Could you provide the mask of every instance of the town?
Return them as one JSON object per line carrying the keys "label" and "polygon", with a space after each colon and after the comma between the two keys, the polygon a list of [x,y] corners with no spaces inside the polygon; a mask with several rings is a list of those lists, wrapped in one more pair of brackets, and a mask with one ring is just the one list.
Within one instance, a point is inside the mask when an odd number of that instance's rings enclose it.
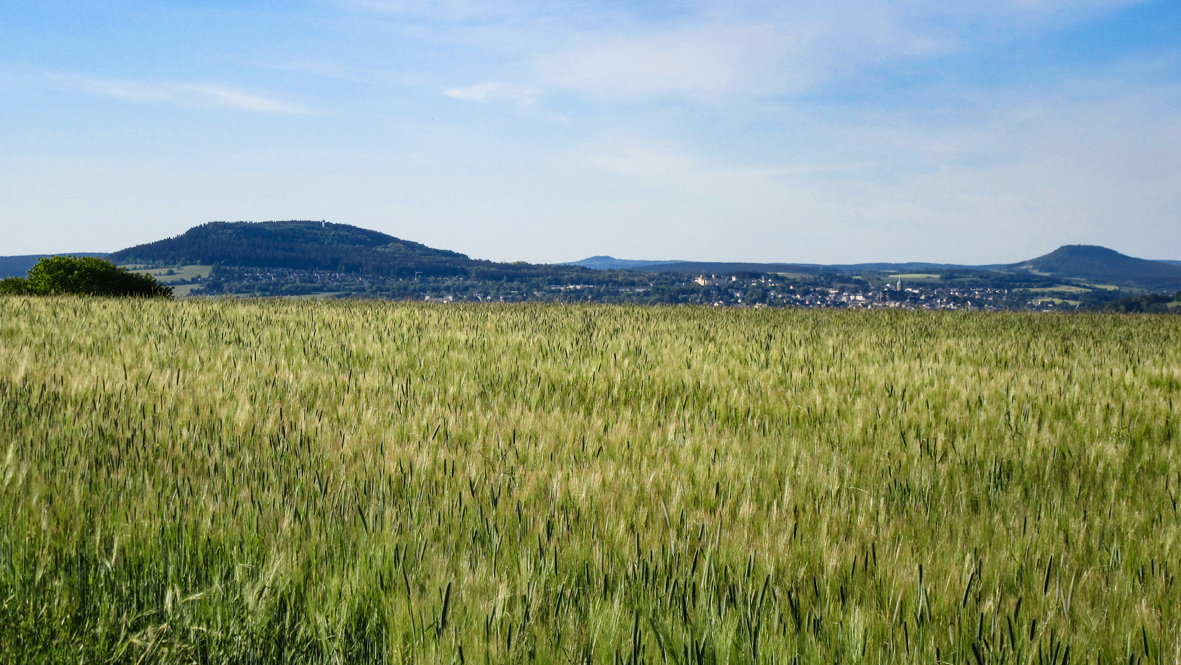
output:
{"label": "town", "polygon": [[196,296],[373,298],[438,302],[585,302],[589,303],[691,305],[742,308],[784,308],[947,310],[998,311],[1002,310],[1067,311],[1079,308],[1088,289],[1057,285],[998,285],[979,278],[957,278],[933,274],[912,276],[878,275],[723,274],[648,273],[632,271],[581,271],[579,283],[553,283],[571,278],[566,274],[525,279],[475,279],[468,277],[387,277],[337,272],[263,268],[220,268],[189,294]]}

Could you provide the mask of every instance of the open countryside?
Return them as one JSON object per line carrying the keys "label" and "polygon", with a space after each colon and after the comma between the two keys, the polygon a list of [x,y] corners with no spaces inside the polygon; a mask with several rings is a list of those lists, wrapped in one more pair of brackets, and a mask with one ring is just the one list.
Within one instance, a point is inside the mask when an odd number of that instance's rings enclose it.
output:
{"label": "open countryside", "polygon": [[[319,220],[249,223],[207,223],[178,236],[121,250],[108,257],[133,271],[154,276],[180,297],[198,296],[351,298],[492,303],[549,302],[645,305],[703,305],[716,307],[878,309],[1001,311],[1005,310],[1074,311],[1113,308],[1117,311],[1172,311],[1164,302],[1181,302],[1181,267],[1168,262],[1137,259],[1102,247],[1071,245],[1028,261],[1007,265],[887,264],[818,265],[618,260],[601,256],[570,264],[505,263],[480,260],[367,229]],[[0,270],[19,278],[39,257],[0,257]]]}
{"label": "open countryside", "polygon": [[6,0],[0,17],[0,665],[1181,665],[1181,3],[1177,0],[742,0],[382,0],[57,2]]}

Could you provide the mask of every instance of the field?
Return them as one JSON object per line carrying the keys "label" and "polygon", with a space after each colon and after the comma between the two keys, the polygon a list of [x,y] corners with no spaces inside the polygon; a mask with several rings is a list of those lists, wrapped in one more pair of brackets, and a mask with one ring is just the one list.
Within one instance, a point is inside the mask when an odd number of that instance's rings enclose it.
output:
{"label": "field", "polygon": [[1181,661],[1181,496],[1181,317],[520,306],[440,306],[344,301],[130,301],[0,297],[0,663],[678,663],[1176,663]]}
{"label": "field", "polygon": [[1083,287],[1064,285],[1044,288],[1028,289],[1028,293],[1072,294],[1087,293],[1091,290]]}
{"label": "field", "polygon": [[172,285],[175,297],[180,298],[187,297],[193,289],[198,288],[199,284],[187,283],[197,279],[208,279],[212,272],[212,266],[195,264],[169,268],[139,268],[131,266],[133,272],[152,275],[161,283],[167,285]]}
{"label": "field", "polygon": [[914,273],[910,274],[889,274],[882,277],[887,281],[897,280],[900,279],[904,281],[919,282],[935,282],[943,280],[941,275],[932,273]]}
{"label": "field", "polygon": [[212,271],[212,266],[195,264],[169,268],[138,268],[132,267],[132,272],[153,275],[160,283],[169,284],[176,282],[189,281],[198,278],[208,278]]}

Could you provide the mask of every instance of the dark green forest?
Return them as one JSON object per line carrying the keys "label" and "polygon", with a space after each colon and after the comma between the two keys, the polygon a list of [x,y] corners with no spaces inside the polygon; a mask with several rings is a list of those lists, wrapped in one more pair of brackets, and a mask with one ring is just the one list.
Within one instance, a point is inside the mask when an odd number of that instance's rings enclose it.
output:
{"label": "dark green forest", "polygon": [[313,221],[290,221],[286,222],[212,222],[195,227],[180,236],[122,250],[111,255],[112,260],[122,264],[171,265],[192,264],[313,271],[401,278],[430,277],[464,277],[481,280],[525,279],[553,275],[578,275],[592,273],[589,269],[573,266],[538,265],[522,263],[501,263],[472,259],[461,253],[437,249],[377,232],[347,225]]}
{"label": "dark green forest", "polygon": [[1155,294],[1132,296],[1119,299],[1098,305],[1094,308],[1098,311],[1126,313],[1168,313],[1181,314],[1181,290],[1172,296]]}

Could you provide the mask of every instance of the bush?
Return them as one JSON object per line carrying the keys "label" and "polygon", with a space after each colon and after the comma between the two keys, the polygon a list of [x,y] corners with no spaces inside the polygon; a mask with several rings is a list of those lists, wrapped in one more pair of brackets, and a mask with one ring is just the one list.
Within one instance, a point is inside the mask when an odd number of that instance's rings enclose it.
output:
{"label": "bush", "polygon": [[26,292],[38,295],[67,295],[154,297],[172,297],[172,288],[162,285],[152,276],[133,273],[107,260],[95,257],[80,257],[58,256],[41,259],[28,273],[26,284]]}
{"label": "bush", "polygon": [[0,280],[0,295],[29,295],[31,292],[25,279],[17,277],[11,277]]}

